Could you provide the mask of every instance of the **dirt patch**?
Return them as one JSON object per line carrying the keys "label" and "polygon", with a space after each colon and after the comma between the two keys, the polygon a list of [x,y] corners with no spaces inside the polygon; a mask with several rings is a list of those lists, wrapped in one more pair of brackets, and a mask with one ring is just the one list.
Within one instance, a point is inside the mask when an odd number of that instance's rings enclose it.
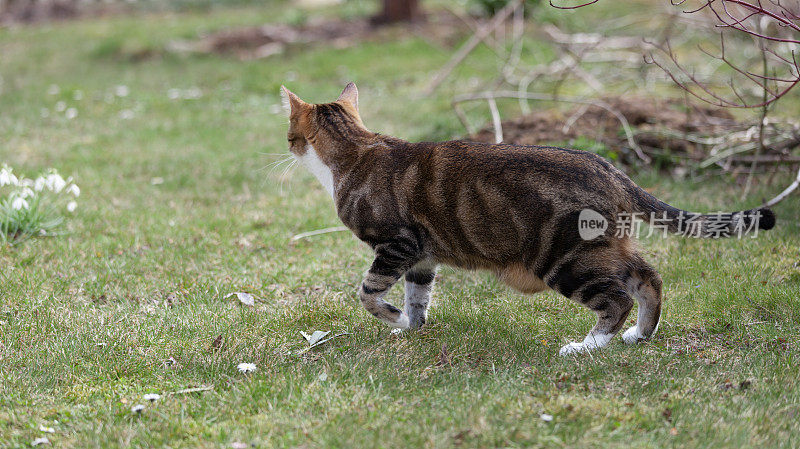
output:
{"label": "dirt patch", "polygon": [[243,60],[263,58],[282,53],[294,46],[302,46],[319,43],[338,48],[344,48],[360,44],[366,41],[385,41],[413,35],[432,41],[436,45],[450,47],[467,31],[466,26],[454,15],[447,13],[433,13],[414,21],[389,25],[380,25],[368,17],[350,20],[319,18],[297,26],[282,24],[271,24],[253,27],[227,29],[212,33],[190,41],[176,41],[169,44],[168,50],[175,52],[211,53],[235,56]]}
{"label": "dirt patch", "polygon": [[[690,141],[687,136],[694,133],[717,134],[740,126],[729,112],[723,109],[694,105],[688,107],[678,100],[664,100],[636,97],[613,97],[600,100],[625,118],[633,130],[635,143],[644,148],[675,153],[691,159],[699,159],[707,156],[707,148],[702,144]],[[593,105],[579,105],[565,112],[555,111],[538,111],[528,115],[502,122],[504,142],[525,145],[560,144],[573,144],[581,138],[593,140],[611,149],[624,148],[629,146],[620,120],[609,110]],[[494,142],[495,135],[493,127],[488,126],[469,138],[483,142]]]}

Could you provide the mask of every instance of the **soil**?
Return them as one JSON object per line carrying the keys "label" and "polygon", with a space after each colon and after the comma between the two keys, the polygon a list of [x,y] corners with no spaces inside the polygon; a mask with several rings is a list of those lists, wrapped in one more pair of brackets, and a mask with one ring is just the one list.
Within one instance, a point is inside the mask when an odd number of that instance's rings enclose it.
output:
{"label": "soil", "polygon": [[[640,146],[682,154],[692,159],[702,158],[707,155],[707,149],[682,137],[686,133],[716,134],[737,125],[732,115],[727,110],[699,105],[687,106],[680,100],[661,100],[637,97],[612,97],[601,99],[625,118],[633,129],[636,143]],[[600,142],[610,148],[629,147],[620,121],[609,111],[600,107],[579,105],[566,112],[552,111],[538,111],[528,115],[502,122],[504,142],[524,145],[569,144],[582,137]],[[488,126],[469,138],[483,142],[494,142],[494,128]],[[664,132],[672,135],[667,137]]]}
{"label": "soil", "polygon": [[312,20],[302,25],[270,24],[262,26],[227,29],[204,36],[196,40],[173,42],[167,50],[182,52],[196,52],[232,55],[244,60],[262,58],[281,53],[293,46],[307,45],[320,43],[337,48],[349,47],[368,41],[384,41],[413,34],[430,41],[439,46],[452,47],[468,29],[458,18],[448,13],[427,14],[416,21],[393,24],[381,24],[368,17],[349,20],[322,18]]}

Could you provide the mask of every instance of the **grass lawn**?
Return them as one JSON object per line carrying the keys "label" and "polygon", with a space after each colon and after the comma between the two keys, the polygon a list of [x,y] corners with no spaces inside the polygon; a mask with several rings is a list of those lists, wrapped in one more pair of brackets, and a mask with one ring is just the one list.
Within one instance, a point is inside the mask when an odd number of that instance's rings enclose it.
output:
{"label": "grass lawn", "polygon": [[[299,169],[285,173],[267,167],[286,153],[286,118],[279,106],[278,87],[284,83],[309,101],[332,101],[348,80],[359,83],[362,117],[371,129],[409,139],[443,139],[463,134],[448,102],[470,76],[490,76],[498,67],[482,49],[432,97],[418,94],[452,52],[413,35],[336,50],[320,46],[250,63],[220,56],[176,56],[157,51],[172,39],[193,37],[206,30],[290,19],[295,12],[283,4],[266,7],[95,19],[0,30],[0,160],[29,175],[51,166],[75,178],[83,193],[62,237],[32,239],[0,250],[0,447],[27,447],[38,437],[47,436],[53,447],[230,447],[235,441],[258,447],[388,448],[393,447],[797,447],[800,443],[800,224],[800,202],[797,194],[777,206],[778,227],[753,239],[719,241],[651,238],[641,241],[647,258],[662,272],[665,288],[664,318],[655,340],[632,348],[615,338],[604,351],[566,359],[556,355],[561,344],[583,337],[593,324],[594,314],[553,293],[525,297],[506,288],[487,274],[442,269],[427,327],[395,336],[363,310],[356,297],[356,289],[371,260],[371,251],[347,232],[330,233],[292,242],[293,234],[339,225],[331,200],[312,176]],[[758,184],[747,201],[731,177],[679,182],[646,171],[634,177],[659,197],[683,209],[713,211],[753,207],[788,184],[789,175]],[[335,338],[309,351],[300,332],[331,331]],[[253,308],[225,296],[238,290],[258,297]],[[149,392],[163,395],[139,414],[130,411]],[[245,375],[236,371],[240,362],[256,363],[258,371]],[[391,290],[391,302],[401,303],[402,286]],[[61,106],[77,109],[77,117],[67,120]],[[548,57],[545,48],[526,56]]]}

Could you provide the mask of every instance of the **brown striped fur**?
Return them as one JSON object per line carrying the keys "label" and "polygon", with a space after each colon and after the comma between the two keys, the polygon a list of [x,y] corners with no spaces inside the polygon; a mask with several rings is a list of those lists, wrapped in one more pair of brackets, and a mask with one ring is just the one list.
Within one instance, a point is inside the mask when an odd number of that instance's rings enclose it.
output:
{"label": "brown striped fur", "polygon": [[[638,324],[625,333],[626,343],[649,338],[658,326],[661,307],[661,278],[638,253],[630,237],[615,237],[615,217],[620,213],[662,213],[671,219],[670,231],[682,232],[677,216],[684,212],[655,199],[602,157],[584,151],[542,146],[493,145],[464,141],[413,143],[368,131],[359,117],[357,88],[351,82],[335,103],[307,104],[283,87],[290,110],[289,151],[311,168],[325,184],[324,177],[332,179],[331,193],[340,219],[359,238],[371,246],[377,255],[360,289],[359,296],[367,310],[393,327],[418,327],[424,323],[437,264],[444,263],[458,268],[490,270],[511,287],[530,294],[551,288],[591,309],[598,315],[597,325],[581,343],[572,343],[562,348],[562,354],[602,347],[620,329],[637,298],[639,306]],[[583,209],[593,209],[608,220],[609,227],[603,235],[589,241],[579,238],[578,216]],[[384,302],[381,297],[405,274],[407,279],[405,312]],[[771,228],[775,218],[769,210],[760,210],[765,218],[760,228]],[[730,224],[747,219],[741,212],[730,215]],[[705,224],[706,215],[690,214]]]}

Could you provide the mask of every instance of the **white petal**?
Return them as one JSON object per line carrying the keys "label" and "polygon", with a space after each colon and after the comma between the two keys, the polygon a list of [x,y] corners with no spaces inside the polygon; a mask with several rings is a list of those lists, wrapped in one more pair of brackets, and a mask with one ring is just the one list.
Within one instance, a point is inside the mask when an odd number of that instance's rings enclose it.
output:
{"label": "white petal", "polygon": [[77,203],[74,201],[72,201],[68,203],[66,207],[68,212],[73,212],[75,211],[77,207]]}
{"label": "white petal", "polygon": [[31,444],[33,446],[45,445],[49,445],[50,443],[49,439],[45,437],[41,437],[33,440]]}
{"label": "white petal", "polygon": [[80,189],[77,185],[73,184],[72,184],[67,188],[66,192],[72,194],[76,197],[80,197]]}
{"label": "white petal", "polygon": [[23,198],[22,197],[18,197],[16,198],[15,198],[11,205],[12,209],[16,210],[27,209],[28,209],[29,205],[27,201]]}
{"label": "white petal", "polygon": [[141,413],[145,408],[145,406],[141,404],[137,404],[131,407],[131,412],[134,413]]}
{"label": "white petal", "polygon": [[241,363],[237,365],[237,369],[241,372],[244,373],[248,373],[256,371],[257,369],[256,365],[252,363]]}
{"label": "white petal", "polygon": [[161,397],[159,394],[155,393],[151,393],[149,394],[145,394],[143,397],[143,399],[147,401],[154,402],[160,399]]}

